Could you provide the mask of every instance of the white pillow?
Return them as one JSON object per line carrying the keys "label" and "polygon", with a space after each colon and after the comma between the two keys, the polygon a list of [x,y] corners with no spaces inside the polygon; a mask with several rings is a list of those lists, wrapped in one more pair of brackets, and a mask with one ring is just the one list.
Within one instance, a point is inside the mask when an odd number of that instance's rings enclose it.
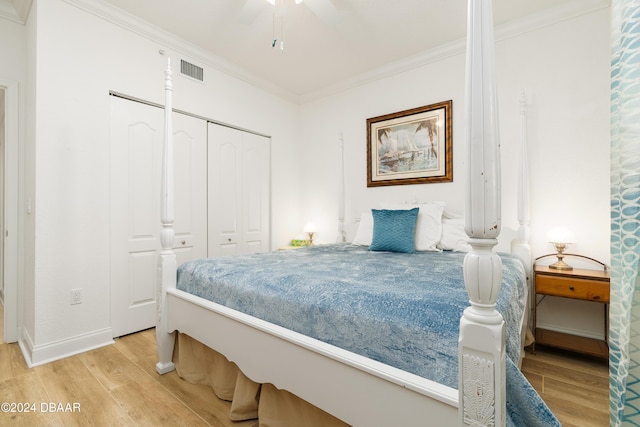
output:
{"label": "white pillow", "polygon": [[373,233],[373,229],[374,223],[373,216],[371,211],[367,212],[363,212],[361,215],[360,220],[355,238],[352,242],[353,245],[366,246],[370,246],[372,241]]}
{"label": "white pillow", "polygon": [[464,219],[464,215],[449,209],[445,207],[444,211],[443,212],[443,218],[454,219]]}
{"label": "white pillow", "polygon": [[382,203],[383,209],[404,210],[408,210],[416,207],[420,208],[416,224],[415,239],[415,247],[416,251],[439,251],[438,244],[442,235],[442,215],[445,205],[441,202],[428,202],[421,204],[390,204]]}
{"label": "white pillow", "polygon": [[467,235],[464,229],[465,224],[463,218],[442,218],[442,236],[439,245],[439,249],[462,252],[468,252],[471,248],[468,242],[469,237]]}

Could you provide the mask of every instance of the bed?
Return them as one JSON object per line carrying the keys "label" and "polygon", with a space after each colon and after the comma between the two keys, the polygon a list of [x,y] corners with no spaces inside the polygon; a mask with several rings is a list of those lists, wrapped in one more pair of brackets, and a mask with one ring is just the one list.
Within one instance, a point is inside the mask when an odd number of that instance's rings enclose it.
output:
{"label": "bed", "polygon": [[[331,244],[293,250],[250,255],[197,260],[183,264],[178,270],[177,289],[332,345],[451,387],[457,387],[457,352],[459,320],[469,301],[462,280],[463,252],[417,252],[413,254],[369,251],[368,247],[348,244]],[[503,253],[504,275],[497,308],[506,320],[507,357],[516,364],[520,356],[521,320],[525,311],[527,295],[526,277],[520,260]]]}
{"label": "bed", "polygon": [[[232,395],[242,388],[248,408],[231,396],[239,417],[259,416],[260,425],[352,425],[357,426],[426,425],[560,425],[517,368],[521,352],[522,323],[526,316],[527,279],[530,271],[526,198],[519,200],[519,238],[512,247],[515,257],[494,252],[500,232],[500,168],[493,65],[493,34],[490,1],[469,0],[466,117],[469,146],[464,228],[470,249],[467,253],[433,250],[415,253],[399,253],[386,248],[340,244],[235,259],[198,260],[182,265],[179,274],[173,249],[173,176],[170,66],[165,73],[165,154],[163,158],[161,253],[159,259],[158,319],[156,327],[158,354],[157,372],[163,374],[197,356],[183,350],[193,347],[210,354],[227,368],[221,376],[227,379],[218,395]],[[264,401],[282,402],[285,396],[309,409],[294,422],[278,420],[279,411],[288,411],[288,404],[261,412]],[[346,263],[344,271],[381,280],[355,283],[356,278],[335,275],[337,264]],[[382,215],[418,215],[422,209],[381,209]],[[419,299],[426,287],[445,292]],[[526,197],[526,166],[519,180]],[[301,282],[293,286],[294,275],[304,272]],[[285,270],[274,271],[264,266],[286,265]],[[425,272],[439,270],[445,274],[436,277]],[[186,367],[184,376],[199,375]],[[382,276],[397,282],[395,286],[383,281]],[[440,323],[440,329],[431,329],[429,323]],[[309,275],[313,266],[321,277]],[[204,282],[217,284],[215,290]],[[390,265],[400,270],[390,272]]]}

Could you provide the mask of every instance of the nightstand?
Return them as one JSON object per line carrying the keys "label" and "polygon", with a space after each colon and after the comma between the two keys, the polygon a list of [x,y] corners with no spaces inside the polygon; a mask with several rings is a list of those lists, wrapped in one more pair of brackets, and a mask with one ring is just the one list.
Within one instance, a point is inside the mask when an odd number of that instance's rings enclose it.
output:
{"label": "nightstand", "polygon": [[[610,275],[606,269],[598,270],[584,269],[562,270],[551,269],[547,266],[535,265],[534,269],[535,303],[533,307],[532,325],[536,343],[574,351],[600,357],[608,358],[608,307],[610,291]],[[537,295],[546,295],[590,301],[603,304],[605,313],[604,320],[604,340],[600,340],[537,328]]]}
{"label": "nightstand", "polygon": [[279,251],[292,250],[308,247],[308,245],[302,246],[298,246],[288,245],[290,246],[286,246],[280,247],[278,249]]}

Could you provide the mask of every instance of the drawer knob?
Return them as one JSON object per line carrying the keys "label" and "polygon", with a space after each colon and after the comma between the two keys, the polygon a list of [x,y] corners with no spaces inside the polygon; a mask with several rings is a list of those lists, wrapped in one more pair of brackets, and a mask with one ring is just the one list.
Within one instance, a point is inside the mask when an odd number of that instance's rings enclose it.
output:
{"label": "drawer knob", "polygon": [[575,290],[574,286],[570,286],[569,288],[572,292],[573,291]]}

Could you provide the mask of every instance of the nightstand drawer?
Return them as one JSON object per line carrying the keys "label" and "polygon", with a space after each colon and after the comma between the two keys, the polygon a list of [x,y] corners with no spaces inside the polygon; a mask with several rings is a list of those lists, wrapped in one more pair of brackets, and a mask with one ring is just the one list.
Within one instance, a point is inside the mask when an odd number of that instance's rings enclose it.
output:
{"label": "nightstand drawer", "polygon": [[549,276],[542,274],[537,274],[535,284],[537,293],[563,297],[609,303],[609,282],[575,278],[553,276]]}

